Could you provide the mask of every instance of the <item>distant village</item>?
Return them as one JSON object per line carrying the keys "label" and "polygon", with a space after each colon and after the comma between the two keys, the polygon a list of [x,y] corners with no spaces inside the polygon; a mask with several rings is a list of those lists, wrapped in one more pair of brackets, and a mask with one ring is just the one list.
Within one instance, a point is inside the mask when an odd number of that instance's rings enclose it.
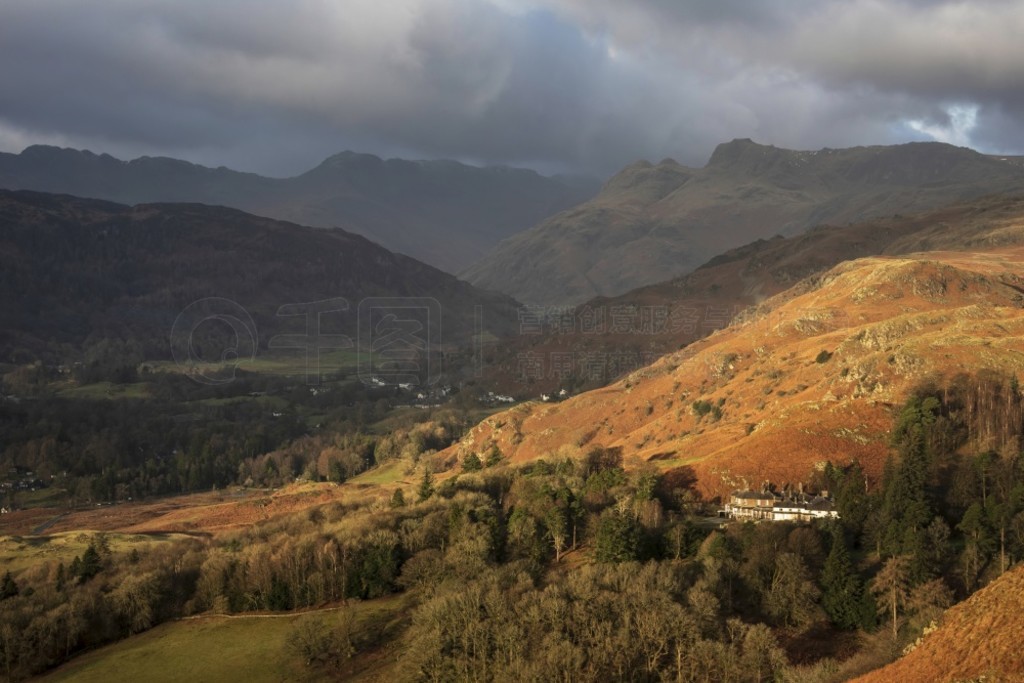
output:
{"label": "distant village", "polygon": [[19,492],[32,492],[47,487],[47,483],[38,477],[33,471],[23,467],[16,466],[11,468],[0,483],[0,496],[11,500],[0,506],[0,514],[6,514],[14,510],[13,495]]}

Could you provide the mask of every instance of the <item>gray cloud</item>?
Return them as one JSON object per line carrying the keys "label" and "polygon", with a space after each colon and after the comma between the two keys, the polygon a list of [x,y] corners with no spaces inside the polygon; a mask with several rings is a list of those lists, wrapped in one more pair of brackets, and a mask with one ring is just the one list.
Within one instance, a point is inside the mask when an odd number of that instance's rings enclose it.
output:
{"label": "gray cloud", "polygon": [[344,148],[415,157],[438,157],[607,173],[636,158],[670,157],[701,165],[716,143],[739,136],[783,146],[809,148],[938,138],[1004,153],[1024,153],[1024,61],[1018,38],[1024,30],[1024,7],[1014,1],[780,0],[773,2],[670,0],[348,0],[174,2],[170,0],[6,0],[0,10],[0,149],[15,151],[32,142],[64,144],[124,155],[163,154],[277,174],[297,172]]}

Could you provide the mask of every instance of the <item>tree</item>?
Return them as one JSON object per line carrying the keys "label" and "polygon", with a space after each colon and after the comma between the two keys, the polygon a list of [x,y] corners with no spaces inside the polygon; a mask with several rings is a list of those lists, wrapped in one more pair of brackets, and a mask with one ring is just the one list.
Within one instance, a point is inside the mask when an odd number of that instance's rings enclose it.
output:
{"label": "tree", "polygon": [[981,571],[982,566],[992,545],[992,537],[984,511],[981,503],[975,502],[967,509],[961,522],[957,528],[964,533],[966,542],[964,552],[962,557],[965,588],[969,591],[973,590],[974,584]]}
{"label": "tree", "polygon": [[404,507],[406,503],[403,491],[401,488],[397,488],[394,492],[390,500],[390,506],[393,508],[399,508]]}
{"label": "tree", "polygon": [[640,526],[632,515],[613,509],[608,509],[601,516],[597,526],[595,548],[597,561],[602,562],[620,562],[636,560],[638,556],[640,533]]}
{"label": "tree", "polygon": [[153,625],[155,616],[154,611],[154,605],[159,597],[158,587],[155,577],[150,574],[136,575],[132,574],[126,577],[119,587],[111,593],[111,601],[126,627],[129,634],[140,632],[149,628]]}
{"label": "tree", "polygon": [[18,585],[13,578],[9,569],[5,574],[2,581],[0,584],[0,600],[4,600],[18,595],[19,591]]}
{"label": "tree", "polygon": [[423,474],[417,490],[419,501],[421,502],[429,499],[434,492],[433,477],[432,473],[429,467],[424,467]]}
{"label": "tree", "polygon": [[[940,405],[935,397],[912,397],[905,405],[893,430],[893,445],[897,447],[901,456],[898,464],[887,463],[881,514],[881,545],[884,554],[892,555],[913,553],[923,547],[922,532],[933,517],[926,487],[931,457],[931,449],[927,436],[929,428],[935,423]],[[921,557],[914,556],[915,563],[921,564]]]}
{"label": "tree", "polygon": [[876,597],[880,615],[891,615],[893,640],[897,639],[898,631],[898,617],[900,612],[906,605],[910,592],[910,569],[911,561],[908,556],[900,555],[888,559],[870,584],[871,591]]}
{"label": "tree", "polygon": [[94,543],[90,544],[79,559],[77,555],[72,565],[73,572],[75,568],[75,561],[78,565],[76,575],[78,579],[79,583],[84,583],[99,573],[102,568],[102,563],[100,555]]}
{"label": "tree", "polygon": [[836,508],[842,525],[852,533],[855,539],[863,531],[869,509],[865,475],[859,461],[855,461],[846,468],[835,472],[835,489],[834,493]]}
{"label": "tree", "polygon": [[744,625],[746,631],[742,641],[742,654],[740,659],[751,680],[757,683],[768,681],[778,680],[786,666],[787,662],[784,650],[779,646],[776,638],[769,627],[763,624],[756,624],[751,626]]}
{"label": "tree", "polygon": [[475,453],[471,452],[464,459],[462,465],[463,472],[473,472],[481,470],[483,468],[483,464],[480,459]]}
{"label": "tree", "polygon": [[568,539],[568,526],[565,511],[555,500],[547,507],[543,516],[543,523],[552,541],[553,547],[555,551],[555,562],[559,561]]}
{"label": "tree", "polygon": [[816,601],[821,593],[810,579],[808,571],[802,559],[797,554],[784,552],[777,556],[769,587],[765,597],[767,610],[786,625],[801,626],[813,621],[818,612]]}
{"label": "tree", "polygon": [[322,617],[308,617],[300,619],[287,637],[286,645],[290,651],[302,658],[307,666],[335,670],[356,652],[351,639],[352,618],[349,610],[341,610],[337,623],[331,625]]}
{"label": "tree", "polygon": [[837,626],[844,629],[853,629],[861,624],[862,587],[860,579],[853,567],[841,529],[837,527],[833,532],[832,546],[823,568],[821,576],[821,582],[823,589],[822,606],[832,622]]}
{"label": "tree", "polygon": [[484,463],[488,467],[493,467],[500,463],[502,459],[502,454],[496,443],[492,443]]}

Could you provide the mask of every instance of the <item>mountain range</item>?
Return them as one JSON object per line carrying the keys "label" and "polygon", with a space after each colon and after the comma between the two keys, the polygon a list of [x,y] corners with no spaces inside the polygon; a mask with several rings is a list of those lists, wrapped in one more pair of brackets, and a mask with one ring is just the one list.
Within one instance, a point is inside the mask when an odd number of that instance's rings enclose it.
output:
{"label": "mountain range", "polygon": [[656,165],[643,161],[632,164],[608,181],[597,196],[501,243],[493,252],[461,274],[475,285],[508,293],[523,302],[539,304],[577,304],[597,296],[615,296],[638,287],[678,277],[723,252],[758,239],[794,235],[819,225],[843,226],[870,218],[914,213],[982,195],[1024,190],[1024,169],[1019,158],[995,157],[941,143],[911,143],[902,145],[795,151],[757,144],[749,140],[736,140],[718,146],[703,169],[687,168],[668,158]]}
{"label": "mountain range", "polygon": [[591,197],[598,188],[598,182],[584,177],[545,177],[533,171],[506,167],[475,167],[452,161],[410,161],[349,152],[338,153],[309,171],[291,178],[271,178],[221,167],[214,169],[175,159],[144,157],[125,162],[106,154],[36,145],[18,154],[0,153],[0,188],[31,190],[103,199],[124,204],[182,202],[229,206],[254,214],[316,227],[339,227],[452,273],[471,265],[502,239],[526,229],[542,219]]}
{"label": "mountain range", "polygon": [[[169,339],[182,312],[214,317],[209,342],[222,341],[228,332],[216,324],[237,317],[255,329],[259,351],[277,334],[305,335],[310,321],[324,334],[356,335],[360,303],[370,297],[395,299],[391,305],[428,302],[435,307],[431,346],[467,345],[477,330],[477,306],[485,315],[486,333],[507,337],[516,321],[516,302],[503,295],[484,292],[444,272],[409,257],[393,253],[359,235],[340,230],[317,229],[250,215],[234,209],[196,204],[148,204],[129,206],[98,200],[23,191],[0,191],[0,361],[22,363],[47,354],[58,354],[111,340],[133,343],[146,358],[169,358]],[[224,310],[198,310],[189,306],[213,298]]]}

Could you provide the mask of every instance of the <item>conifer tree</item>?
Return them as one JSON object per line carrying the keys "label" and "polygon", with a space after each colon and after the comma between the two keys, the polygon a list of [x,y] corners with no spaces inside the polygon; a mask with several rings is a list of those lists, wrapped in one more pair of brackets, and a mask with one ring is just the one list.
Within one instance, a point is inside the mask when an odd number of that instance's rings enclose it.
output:
{"label": "conifer tree", "polygon": [[0,600],[4,600],[18,595],[19,589],[9,570],[5,574],[0,585]]}
{"label": "conifer tree", "polygon": [[832,622],[837,626],[844,629],[854,629],[861,623],[862,587],[860,579],[853,567],[842,531],[837,527],[833,530],[832,545],[821,574],[821,581],[823,590],[822,605]]}
{"label": "conifer tree", "polygon": [[423,473],[417,492],[420,502],[429,499],[434,492],[433,477],[429,467],[425,467]]}
{"label": "conifer tree", "polygon": [[463,471],[468,472],[478,471],[482,469],[483,465],[480,459],[476,454],[472,452],[466,456],[463,461],[462,466]]}

